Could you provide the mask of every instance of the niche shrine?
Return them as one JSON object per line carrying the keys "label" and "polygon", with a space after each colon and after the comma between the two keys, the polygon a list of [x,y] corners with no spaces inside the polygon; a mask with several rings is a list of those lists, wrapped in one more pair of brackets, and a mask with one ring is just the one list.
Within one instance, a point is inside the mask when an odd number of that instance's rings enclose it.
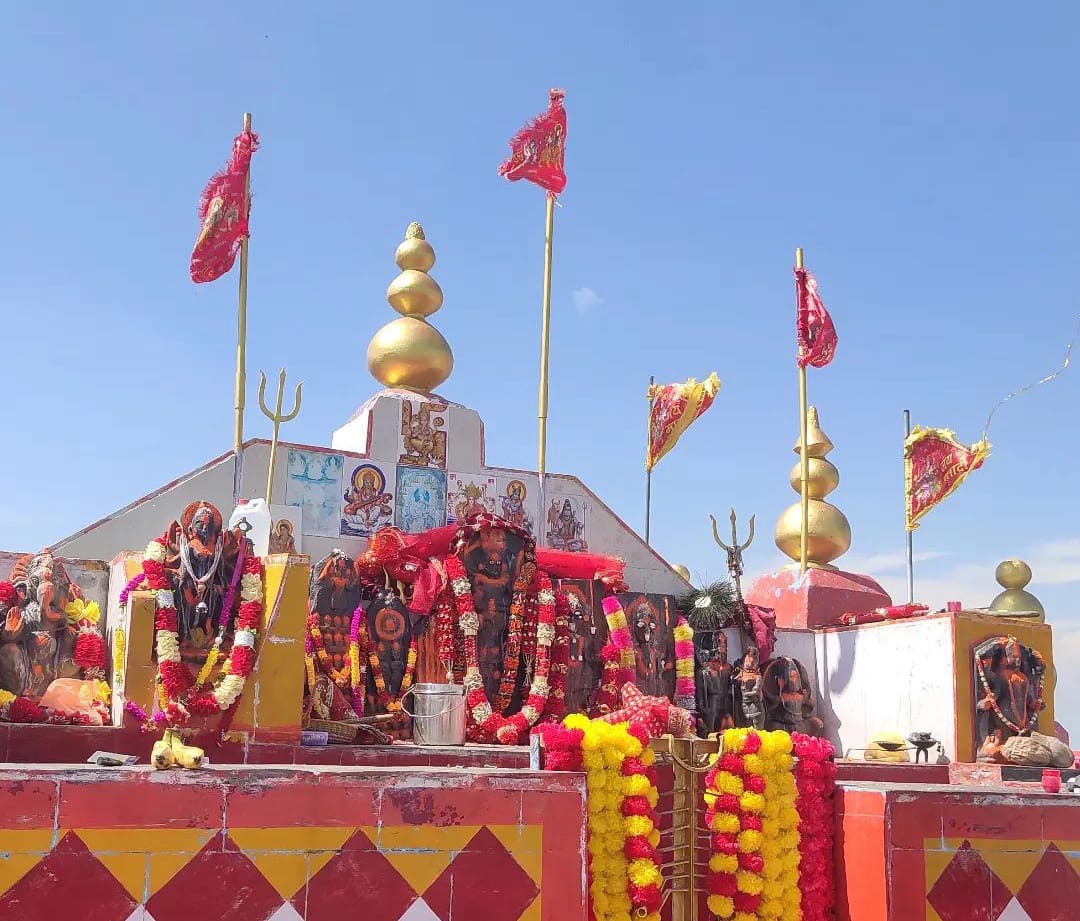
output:
{"label": "niche shrine", "polygon": [[[659,555],[603,502],[603,483],[488,465],[480,414],[441,395],[455,367],[450,345],[432,322],[444,303],[433,244],[414,222],[398,247],[386,299],[399,316],[374,333],[367,350],[368,369],[381,386],[321,447],[255,439],[39,552],[0,554],[0,851],[0,917],[36,921],[63,916],[78,897],[94,921],[169,920],[205,913],[239,921],[331,921],[350,912],[385,921],[687,921],[707,918],[884,921],[1063,917],[1059,881],[1080,892],[1073,817],[1080,800],[1043,793],[1044,774],[1073,777],[1074,753],[1055,726],[1053,633],[1020,560],[1001,564],[993,603],[942,611],[895,603],[872,577],[838,568],[852,541],[852,524],[826,497],[842,490],[817,410],[810,412],[808,570],[800,574],[800,504],[779,515],[774,542],[795,564],[743,584],[745,566],[759,548],[731,511],[731,542],[711,531],[730,577],[702,587]],[[896,667],[899,650],[920,662],[917,670]]]}

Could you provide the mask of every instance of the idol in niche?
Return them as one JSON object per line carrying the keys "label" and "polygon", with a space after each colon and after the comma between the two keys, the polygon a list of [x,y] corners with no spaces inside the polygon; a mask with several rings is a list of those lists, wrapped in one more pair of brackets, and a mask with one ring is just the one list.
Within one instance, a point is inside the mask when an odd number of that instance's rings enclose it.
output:
{"label": "idol in niche", "polygon": [[443,565],[447,582],[436,604],[439,655],[466,689],[467,737],[472,742],[524,743],[532,726],[555,707],[560,713],[564,702],[569,608],[565,594],[555,592],[550,575],[537,566],[535,543],[526,531],[494,515],[471,516],[456,532]]}

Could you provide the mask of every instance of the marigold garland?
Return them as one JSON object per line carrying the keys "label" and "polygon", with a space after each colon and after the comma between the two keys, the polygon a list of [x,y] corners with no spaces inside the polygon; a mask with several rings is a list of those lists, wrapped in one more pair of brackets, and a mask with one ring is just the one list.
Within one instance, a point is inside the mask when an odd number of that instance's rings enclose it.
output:
{"label": "marigold garland", "polygon": [[456,555],[449,555],[445,562],[445,570],[458,614],[458,625],[464,637],[466,705],[468,715],[467,736],[473,742],[497,742],[503,744],[517,744],[546,710],[551,688],[550,682],[551,648],[556,636],[555,595],[549,576],[541,570],[535,570],[528,592],[537,598],[536,659],[532,679],[524,704],[517,713],[505,716],[491,704],[487,696],[479,668],[477,645],[480,618],[475,609],[471,587],[464,565]]}
{"label": "marigold garland", "polygon": [[604,598],[602,603],[609,634],[608,642],[600,653],[604,662],[601,683],[596,695],[592,715],[603,715],[614,711],[619,705],[619,692],[624,685],[635,680],[635,667],[633,643],[626,616],[616,596],[610,595]]}
{"label": "marigold garland", "polygon": [[[228,711],[238,700],[254,665],[257,634],[263,608],[264,582],[262,561],[256,556],[245,556],[236,563],[241,566],[240,601],[230,653],[222,667],[221,677],[213,688],[203,687],[210,676],[203,667],[197,680],[193,680],[187,665],[181,661],[177,611],[172,588],[164,567],[166,555],[166,537],[149,542],[144,556],[143,569],[147,586],[156,595],[155,642],[158,665],[157,689],[160,712],[153,715],[154,722],[167,729],[180,727],[193,715],[207,716]],[[232,611],[222,610],[218,635],[214,642],[214,649],[220,651]]]}
{"label": "marigold garland", "polygon": [[661,872],[656,849],[660,841],[656,808],[659,799],[654,764],[655,756],[648,746],[648,731],[641,722],[612,724],[574,713],[560,724],[546,724],[535,730],[543,741],[545,770],[586,771],[589,840],[588,863],[590,914],[593,921],[625,921],[632,916],[647,921],[659,921],[659,911],[663,898]]}
{"label": "marigold garland", "polygon": [[729,729],[723,733],[723,749],[706,778],[707,822],[712,833],[708,883],[708,908],[716,917],[736,921],[763,919],[798,921],[802,916],[799,882],[800,852],[799,817],[796,811],[791,737],[782,731],[768,732],[746,729]]}
{"label": "marigold garland", "polygon": [[680,616],[673,630],[674,646],[676,662],[675,701],[676,705],[693,713],[696,707],[694,632],[685,617]]}
{"label": "marigold garland", "polygon": [[796,733],[792,737],[797,762],[795,768],[796,804],[799,820],[800,883],[803,921],[832,921],[836,899],[833,848],[833,814],[832,799],[835,788],[836,765],[834,759],[835,751],[830,741]]}

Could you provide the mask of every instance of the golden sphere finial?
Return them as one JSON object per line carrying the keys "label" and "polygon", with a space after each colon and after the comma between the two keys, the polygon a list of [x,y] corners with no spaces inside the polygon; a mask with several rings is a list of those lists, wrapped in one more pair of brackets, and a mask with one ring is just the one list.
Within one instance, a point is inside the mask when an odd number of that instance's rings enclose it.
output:
{"label": "golden sphere finial", "polygon": [[1025,562],[1018,559],[1010,559],[1000,563],[995,570],[995,579],[1003,589],[990,604],[989,610],[997,614],[1012,617],[1025,617],[1045,622],[1045,611],[1040,601],[1026,589],[1032,578],[1031,567]]}
{"label": "golden sphere finial", "polygon": [[405,238],[395,251],[395,261],[402,271],[390,284],[387,290],[387,301],[401,316],[378,331],[369,343],[367,356],[370,373],[384,386],[429,391],[443,383],[449,376],[453,367],[453,354],[444,337],[424,319],[437,312],[443,304],[443,293],[438,283],[427,274],[435,263],[435,253],[419,223],[411,222],[406,231]]}
{"label": "golden sphere finial", "polygon": [[691,575],[689,570],[685,565],[676,563],[671,566],[672,570],[678,574],[682,579],[688,583],[691,583]]}
{"label": "golden sphere finial", "polygon": [[[808,493],[809,497],[807,551],[809,567],[824,569],[836,569],[831,564],[850,548],[851,538],[850,526],[845,516],[838,508],[823,499],[839,485],[839,470],[825,457],[835,447],[821,428],[816,407],[809,406],[807,415]],[[778,548],[798,564],[801,556],[801,534],[802,512],[800,500],[784,511],[776,523],[775,542]],[[797,461],[790,474],[789,482],[796,493],[801,493],[801,464]],[[796,453],[801,453],[798,439],[795,446]]]}
{"label": "golden sphere finial", "polygon": [[1024,561],[1017,559],[1010,559],[1000,563],[995,570],[995,579],[1003,589],[1012,590],[1024,589],[1030,582],[1033,575],[1029,565]]}

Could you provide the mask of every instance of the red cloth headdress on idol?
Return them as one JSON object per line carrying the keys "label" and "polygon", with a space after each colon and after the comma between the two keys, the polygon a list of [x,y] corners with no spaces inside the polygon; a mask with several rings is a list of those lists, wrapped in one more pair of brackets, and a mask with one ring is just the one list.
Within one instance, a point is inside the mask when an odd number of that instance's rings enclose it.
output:
{"label": "red cloth headdress on idol", "polygon": [[563,104],[565,94],[563,90],[551,89],[549,109],[520,130],[510,142],[512,154],[499,168],[499,174],[511,181],[525,179],[540,186],[555,196],[564,190],[566,183],[564,160],[567,125],[566,114]]}
{"label": "red cloth headdress on idol", "polygon": [[[448,554],[460,552],[469,538],[485,527],[500,528],[523,537],[530,545],[533,541],[531,534],[508,521],[489,513],[482,513],[465,519],[461,522],[414,535],[408,535],[393,527],[382,528],[371,538],[367,551],[356,560],[357,573],[370,580],[379,580],[386,574],[393,580],[413,585],[413,594],[408,608],[414,613],[426,615],[431,611],[446,579],[441,562]],[[620,559],[597,554],[575,553],[538,547],[535,551],[537,567],[554,579],[600,580],[612,594],[625,590],[625,563]]]}

